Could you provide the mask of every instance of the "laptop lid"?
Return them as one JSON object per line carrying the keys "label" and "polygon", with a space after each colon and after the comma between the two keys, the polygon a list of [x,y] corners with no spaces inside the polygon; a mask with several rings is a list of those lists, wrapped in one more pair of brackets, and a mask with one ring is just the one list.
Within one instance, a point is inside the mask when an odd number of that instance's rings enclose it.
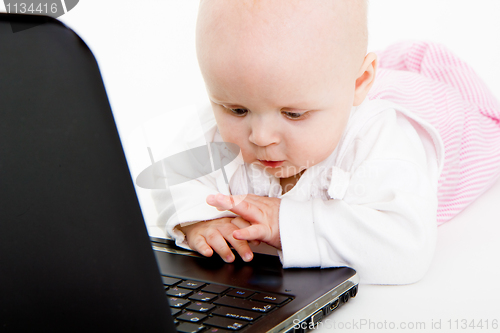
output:
{"label": "laptop lid", "polygon": [[57,20],[47,17],[0,14],[0,294],[0,325],[2,331],[63,330],[91,331],[98,330],[121,331],[175,331],[158,270],[99,70],[93,55],[81,39]]}
{"label": "laptop lid", "polygon": [[[155,255],[153,255],[136,195],[98,68],[94,58],[84,43],[70,30],[53,18],[0,14],[0,248],[2,255],[0,259],[0,322],[2,329],[11,331],[52,330],[175,331],[165,292],[172,291],[173,286],[163,287],[155,260],[155,256],[163,274],[187,280],[192,279],[252,291],[290,296],[293,300],[284,306],[279,306],[263,320],[245,326],[244,331],[288,331],[298,322],[315,323],[338,306],[341,299],[345,301],[357,291],[357,277],[351,268],[283,270],[277,257],[257,255],[249,265],[240,261],[226,265],[218,258],[178,255],[181,251],[160,240],[154,240]],[[200,325],[216,330],[210,320],[217,318],[211,315]],[[221,294],[218,299],[227,299],[229,294]]]}

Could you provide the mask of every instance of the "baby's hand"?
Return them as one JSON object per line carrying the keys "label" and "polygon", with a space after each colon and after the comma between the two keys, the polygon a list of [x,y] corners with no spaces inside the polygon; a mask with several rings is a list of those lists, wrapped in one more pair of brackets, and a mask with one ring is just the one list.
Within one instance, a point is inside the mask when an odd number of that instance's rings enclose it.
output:
{"label": "baby's hand", "polygon": [[246,240],[238,240],[233,237],[233,232],[251,225],[240,217],[229,217],[227,218],[221,218],[197,223],[182,227],[177,227],[185,234],[188,244],[192,249],[197,251],[201,254],[208,257],[212,256],[214,251],[219,254],[222,259],[227,262],[233,262],[235,258],[233,253],[229,247],[227,242],[229,242],[238,253],[244,261],[251,261],[253,258],[253,254]]}
{"label": "baby's hand", "polygon": [[279,229],[279,210],[281,199],[277,198],[263,197],[251,194],[246,195],[228,196],[221,194],[209,195],[207,198],[207,203],[215,207],[219,210],[229,210],[240,216],[245,220],[250,222],[251,226],[244,228],[234,230],[232,236],[238,240],[257,240],[262,241],[280,250],[281,248]]}

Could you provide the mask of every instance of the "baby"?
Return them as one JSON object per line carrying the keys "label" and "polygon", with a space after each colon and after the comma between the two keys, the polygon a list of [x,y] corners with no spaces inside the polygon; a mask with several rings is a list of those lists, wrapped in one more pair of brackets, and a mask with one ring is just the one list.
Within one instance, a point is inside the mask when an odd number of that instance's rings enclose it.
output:
{"label": "baby", "polygon": [[[458,126],[447,105],[437,106],[437,88],[452,89],[455,95],[443,90],[448,99],[456,98],[462,102],[458,109],[477,113],[477,117],[486,117],[473,106],[464,90],[445,85],[446,78],[429,78],[430,73],[423,73],[424,54],[445,52],[425,43],[400,44],[381,54],[380,64],[386,68],[379,73],[377,54],[367,52],[367,3],[363,0],[201,0],[197,28],[197,55],[216,122],[208,140],[235,143],[241,148],[241,156],[224,173],[205,177],[191,186],[193,196],[167,203],[161,193],[155,193],[161,221],[178,245],[195,250],[208,257],[216,253],[227,262],[235,261],[229,243],[246,262],[254,258],[249,243],[265,242],[277,249],[284,267],[328,267],[349,266],[355,268],[364,283],[398,284],[415,282],[425,274],[433,256],[438,224],[448,220],[490,184],[498,174],[498,167],[469,199],[458,207],[455,202],[460,186],[455,186],[455,196],[450,196],[450,186],[450,180],[463,173],[463,165],[456,160],[464,151],[454,146],[447,128],[469,126],[465,118]],[[486,92],[492,122],[487,125],[498,130],[498,103]],[[173,204],[177,211],[194,211],[193,215],[183,218],[167,214]],[[223,176],[229,180],[230,193],[224,186]],[[418,69],[409,68],[408,58],[414,62]],[[500,147],[498,134],[494,145]],[[491,156],[499,156],[497,149]],[[374,86],[376,72],[378,85]]]}

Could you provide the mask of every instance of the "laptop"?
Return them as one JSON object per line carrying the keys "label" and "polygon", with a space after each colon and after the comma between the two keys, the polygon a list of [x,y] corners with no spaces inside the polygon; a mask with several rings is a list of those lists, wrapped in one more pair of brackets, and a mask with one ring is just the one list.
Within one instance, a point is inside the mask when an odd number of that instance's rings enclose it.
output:
{"label": "laptop", "polygon": [[49,17],[1,13],[0,18],[0,331],[44,331],[235,332],[301,332],[314,326],[357,293],[358,277],[352,268],[321,269],[283,269],[278,257],[258,253],[249,264],[238,259],[233,263],[225,263],[218,257],[207,258],[174,246],[170,240],[149,237],[97,63],[88,47],[74,32],[57,20]]}

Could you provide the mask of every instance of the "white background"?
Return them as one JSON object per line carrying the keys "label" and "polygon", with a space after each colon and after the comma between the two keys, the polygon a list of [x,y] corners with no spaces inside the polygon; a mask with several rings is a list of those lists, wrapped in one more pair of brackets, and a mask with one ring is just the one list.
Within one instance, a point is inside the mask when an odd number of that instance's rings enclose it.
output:
{"label": "white background", "polygon": [[[89,46],[98,60],[107,90],[121,132],[124,137],[145,120],[153,118],[157,115],[189,105],[206,101],[204,86],[197,64],[194,43],[194,33],[198,4],[198,0],[81,0],[76,8],[59,18],[79,34]],[[427,40],[443,43],[471,65],[487,83],[496,95],[500,97],[500,0],[370,0],[369,17],[369,51],[379,50],[399,40],[412,39]],[[0,1],[0,10],[4,7]]]}
{"label": "white background", "polygon": [[[94,52],[100,67],[114,114],[128,155],[130,150],[127,140],[141,124],[160,115],[170,120],[165,128],[166,132],[175,131],[176,124],[182,117],[177,110],[206,102],[204,87],[197,64],[194,46],[194,32],[198,0],[140,0],[136,1],[82,0],[75,8],[60,19],[79,34]],[[500,181],[494,187],[457,217],[439,228],[439,236],[435,259],[426,277],[418,283],[407,286],[361,286],[359,295],[328,319],[344,325],[370,320],[379,325],[393,323],[398,327],[402,323],[409,327],[416,322],[425,322],[428,332],[445,331],[474,332],[499,331],[491,329],[492,319],[500,320],[499,254],[500,210]],[[500,0],[371,0],[369,13],[370,51],[381,49],[399,40],[410,39],[426,40],[443,43],[471,65],[487,83],[496,96],[500,98]],[[457,320],[489,320],[490,330],[476,328],[450,329],[448,320]],[[335,331],[374,331],[385,332],[390,330],[364,326],[363,329],[341,329]],[[431,323],[441,320],[441,329],[431,329]],[[152,208],[145,204],[145,210]]]}

